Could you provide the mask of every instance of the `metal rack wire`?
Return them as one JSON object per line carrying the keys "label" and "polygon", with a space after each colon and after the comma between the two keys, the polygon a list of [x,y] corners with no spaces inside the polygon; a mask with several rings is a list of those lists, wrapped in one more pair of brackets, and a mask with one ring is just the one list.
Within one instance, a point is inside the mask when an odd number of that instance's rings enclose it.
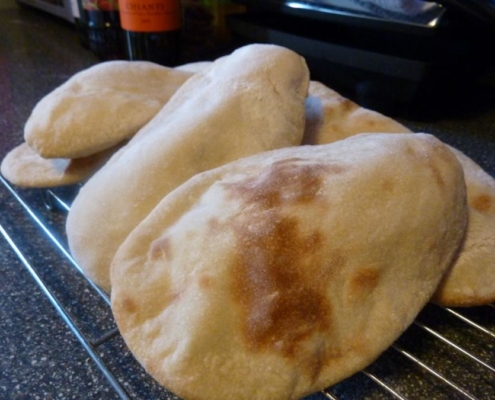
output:
{"label": "metal rack wire", "polygon": [[[406,332],[368,368],[336,385],[310,397],[312,399],[330,399],[334,400],[359,399],[495,399],[495,305],[465,309],[451,309],[428,304]],[[38,234],[46,238],[46,246],[61,257],[63,266],[75,280],[83,282],[99,304],[82,313],[72,311],[70,305],[49,280],[45,271],[30,260],[19,239],[5,226],[0,225],[0,232],[49,301],[111,386],[119,399],[179,399],[154,382],[141,368],[126,349],[111,315],[110,302],[107,294],[86,278],[68,252],[64,231],[64,221],[75,191],[66,193],[57,190],[30,191],[14,188],[0,177],[2,189],[8,192],[9,199]],[[94,326],[88,328],[85,313],[104,313],[103,317],[94,318]]]}

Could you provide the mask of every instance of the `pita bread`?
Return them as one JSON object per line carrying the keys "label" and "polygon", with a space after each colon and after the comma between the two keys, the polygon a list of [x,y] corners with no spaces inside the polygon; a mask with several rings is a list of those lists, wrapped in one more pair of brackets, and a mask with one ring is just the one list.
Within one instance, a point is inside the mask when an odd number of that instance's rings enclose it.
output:
{"label": "pita bread", "polygon": [[461,251],[453,266],[445,276],[434,297],[433,301],[444,306],[457,307],[477,306],[495,302],[495,180],[478,165],[463,153],[451,147],[463,167],[467,188],[469,211],[469,218],[467,234]]}
{"label": "pita bread", "polygon": [[[495,179],[489,175],[470,158],[457,149],[450,147],[463,167],[467,189],[469,212],[468,228],[464,244],[457,259],[443,281],[432,300],[440,305],[452,307],[463,307],[487,304],[495,302]],[[407,132],[406,128],[389,118],[369,110],[361,108],[320,83],[311,82],[306,107],[308,117],[304,142],[315,144],[331,143],[361,132],[395,132]]]}
{"label": "pita bread", "polygon": [[357,135],[327,146],[303,146],[276,150],[240,160],[196,176],[169,194],[129,236],[119,250],[112,264],[112,308],[121,334],[136,358],[155,379],[181,397],[191,399],[287,400],[299,398],[334,384],[369,365],[403,332],[430,298],[443,274],[451,262],[464,234],[467,210],[462,170],[455,157],[442,143],[429,135],[413,134]]}
{"label": "pita bread", "polygon": [[411,133],[409,129],[396,121],[377,112],[363,108],[321,83],[316,81],[311,81],[306,102],[306,124],[304,136],[302,144],[324,144],[333,142],[339,140],[361,133]]}
{"label": "pita bread", "polygon": [[111,148],[86,157],[75,159],[46,159],[41,157],[29,147],[25,142],[10,151],[3,159],[1,165],[1,173],[10,182],[18,186],[34,188],[44,188],[69,185],[81,182],[87,179],[109,159],[122,145],[115,146]]}
{"label": "pita bread", "polygon": [[73,203],[67,219],[67,231],[71,252],[83,270],[103,289],[110,290],[109,268],[111,260],[120,245],[132,230],[166,194],[196,174],[249,155],[277,148],[298,145],[302,139],[304,123],[304,103],[309,82],[309,73],[304,59],[292,51],[273,45],[250,45],[237,50],[231,55],[216,61],[204,74],[197,74],[182,86],[166,106],[120,151],[85,184]]}
{"label": "pita bread", "polygon": [[178,70],[185,71],[195,73],[203,72],[206,68],[211,66],[212,62],[210,61],[200,61],[198,62],[193,62],[185,64],[176,67],[174,68]]}
{"label": "pita bread", "polygon": [[87,156],[111,147],[131,137],[155,115],[183,83],[193,74],[143,61],[108,61],[91,67],[76,74],[63,84],[40,100],[33,110],[25,126],[24,137],[29,146],[44,158],[77,158]]}

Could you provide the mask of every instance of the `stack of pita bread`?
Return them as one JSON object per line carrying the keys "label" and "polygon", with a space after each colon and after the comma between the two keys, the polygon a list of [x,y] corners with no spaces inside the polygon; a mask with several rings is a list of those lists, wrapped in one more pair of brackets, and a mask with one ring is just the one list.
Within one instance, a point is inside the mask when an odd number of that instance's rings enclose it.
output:
{"label": "stack of pita bread", "polygon": [[[123,338],[141,365],[166,388],[187,399],[296,399],[328,387],[369,365],[407,328],[428,301],[451,306],[471,306],[495,302],[495,180],[461,152],[424,133],[415,133],[388,117],[360,107],[319,82],[312,81],[304,59],[288,49],[271,45],[248,45],[221,59],[165,71],[148,64],[135,64],[142,76],[136,76],[133,63],[109,62],[82,72],[40,101],[26,125],[26,146],[39,157],[60,157],[70,161],[108,151],[113,155],[93,170],[74,201],[66,221],[70,251],[87,275],[112,295],[112,309]],[[2,164],[2,172],[9,180],[8,168],[30,157],[7,155]],[[100,77],[118,66],[120,77],[112,83]],[[88,113],[82,119],[72,113],[81,109]],[[24,175],[48,174],[39,168]]]}
{"label": "stack of pita bread", "polygon": [[159,111],[175,92],[193,74],[184,70],[177,70],[146,62],[113,61],[99,64],[78,73],[39,101],[33,110],[25,125],[24,136],[25,141],[8,153],[1,163],[1,171],[5,178],[17,185],[27,187],[53,187],[73,184],[86,180],[98,169],[128,140]]}

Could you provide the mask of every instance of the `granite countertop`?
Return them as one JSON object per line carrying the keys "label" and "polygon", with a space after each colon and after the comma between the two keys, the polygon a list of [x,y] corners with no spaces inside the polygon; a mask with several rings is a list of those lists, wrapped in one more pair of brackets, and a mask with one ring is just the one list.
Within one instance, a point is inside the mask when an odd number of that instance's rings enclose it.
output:
{"label": "granite countertop", "polygon": [[[158,399],[176,398],[155,383],[134,360],[117,333],[107,300],[96,293],[90,284],[77,272],[65,253],[64,223],[66,214],[62,209],[47,210],[41,191],[6,186],[0,182],[0,332],[0,399],[111,399],[115,398]],[[0,160],[11,149],[22,142],[24,124],[36,102],[75,73],[98,62],[96,57],[81,46],[74,28],[71,24],[38,11],[18,5],[12,0],[0,4]],[[416,131],[428,132],[463,151],[481,165],[491,175],[495,177],[495,86],[489,76],[475,83],[469,90],[459,91],[458,96],[436,105],[436,112],[424,118],[399,117],[400,121]],[[337,386],[334,393],[344,398],[391,398],[389,394],[372,385],[367,377],[353,377],[348,382]],[[402,370],[405,397],[419,398],[424,381],[415,377],[413,372],[396,360],[397,355],[383,355]],[[474,386],[469,389],[481,398],[495,397],[492,375],[472,370],[468,373],[462,370],[459,374],[474,376]],[[71,330],[45,292],[35,281],[40,278],[68,314],[82,336],[82,340]],[[111,383],[84,348],[85,340],[116,378],[116,384]],[[472,310],[472,318],[485,322],[494,331],[493,308],[491,317],[487,318],[486,310]],[[55,190],[57,196],[70,202],[78,186]],[[492,340],[486,346],[487,355],[480,351],[480,356],[494,363]],[[423,319],[431,322],[438,319],[434,310],[426,310]],[[376,366],[371,369],[387,377],[394,376],[384,367]],[[446,395],[448,389],[442,388],[436,398],[458,398]],[[407,332],[411,336],[417,340],[416,332]],[[479,379],[483,381],[479,389],[475,388]],[[455,322],[446,322],[447,330]],[[29,205],[29,212],[23,205]],[[427,346],[422,339],[421,346]]]}
{"label": "granite countertop", "polygon": [[[0,269],[0,338],[0,399],[115,399],[128,395],[132,398],[173,398],[149,378],[127,351],[120,337],[114,337],[115,325],[107,301],[97,294],[82,276],[75,272],[73,266],[7,188],[0,182],[0,234]],[[97,63],[98,59],[81,45],[74,27],[69,23],[29,7],[21,7],[13,1],[2,2],[0,9],[0,158],[23,141],[23,127],[34,105],[45,95],[77,72]],[[63,308],[69,311],[70,317],[89,344],[95,346],[108,335],[112,338],[98,347],[98,353],[106,365],[111,365],[117,378],[128,377],[122,380],[122,396],[106,378],[36,282],[5,237],[12,241],[25,258],[25,263],[36,272]],[[41,191],[15,188],[15,192],[59,243],[65,243],[64,229],[65,213],[60,210],[47,211]],[[69,200],[74,196],[75,188],[60,189],[58,194],[61,198]]]}
{"label": "granite countertop", "polygon": [[[109,385],[96,366],[89,360],[85,352],[25,268],[5,239],[0,235],[0,273],[2,277],[0,293],[0,335],[2,339],[0,346],[0,399],[36,399],[117,398]],[[33,107],[40,98],[74,73],[95,63],[96,59],[79,45],[77,37],[71,26],[37,12],[19,7],[14,1],[5,1],[0,8],[0,158],[4,157],[9,150],[22,141],[23,126]],[[41,236],[39,232],[27,229],[26,216],[6,189],[0,184],[0,226],[8,232],[9,237],[18,242],[25,243],[28,260],[34,267],[50,268],[57,261],[52,254],[44,254],[35,250]],[[32,193],[27,192],[26,200],[39,203],[39,192]],[[60,291],[65,290],[60,282]]]}

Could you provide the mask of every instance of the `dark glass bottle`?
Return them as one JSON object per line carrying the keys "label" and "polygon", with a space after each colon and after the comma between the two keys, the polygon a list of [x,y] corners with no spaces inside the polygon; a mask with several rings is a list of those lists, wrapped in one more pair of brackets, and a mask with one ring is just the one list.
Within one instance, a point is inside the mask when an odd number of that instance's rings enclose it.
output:
{"label": "dark glass bottle", "polygon": [[246,7],[235,4],[229,0],[182,0],[183,27],[182,30],[182,62],[190,62],[215,59],[224,54],[230,53],[237,47],[231,34],[226,24],[227,16],[236,13],[244,12]]}
{"label": "dark glass bottle", "polygon": [[160,32],[149,32],[145,33],[139,32],[125,31],[126,49],[126,55],[129,60],[145,60],[150,61],[167,66],[174,66],[179,63],[180,43],[180,31]]}
{"label": "dark glass bottle", "polygon": [[80,3],[80,24],[86,32],[87,46],[101,60],[108,60],[125,59],[124,41],[123,32],[120,25],[120,19],[117,0],[78,0]]}
{"label": "dark glass bottle", "polygon": [[76,0],[71,0],[70,5],[71,3],[72,14],[74,21],[75,28],[79,38],[80,42],[84,48],[88,49],[89,47],[87,36],[86,27],[81,18],[81,3]]}
{"label": "dark glass bottle", "polygon": [[153,62],[167,66],[174,66],[179,63],[180,57],[181,13],[181,9],[180,0],[119,0],[121,24],[124,31],[126,55],[129,60],[144,60]]}

